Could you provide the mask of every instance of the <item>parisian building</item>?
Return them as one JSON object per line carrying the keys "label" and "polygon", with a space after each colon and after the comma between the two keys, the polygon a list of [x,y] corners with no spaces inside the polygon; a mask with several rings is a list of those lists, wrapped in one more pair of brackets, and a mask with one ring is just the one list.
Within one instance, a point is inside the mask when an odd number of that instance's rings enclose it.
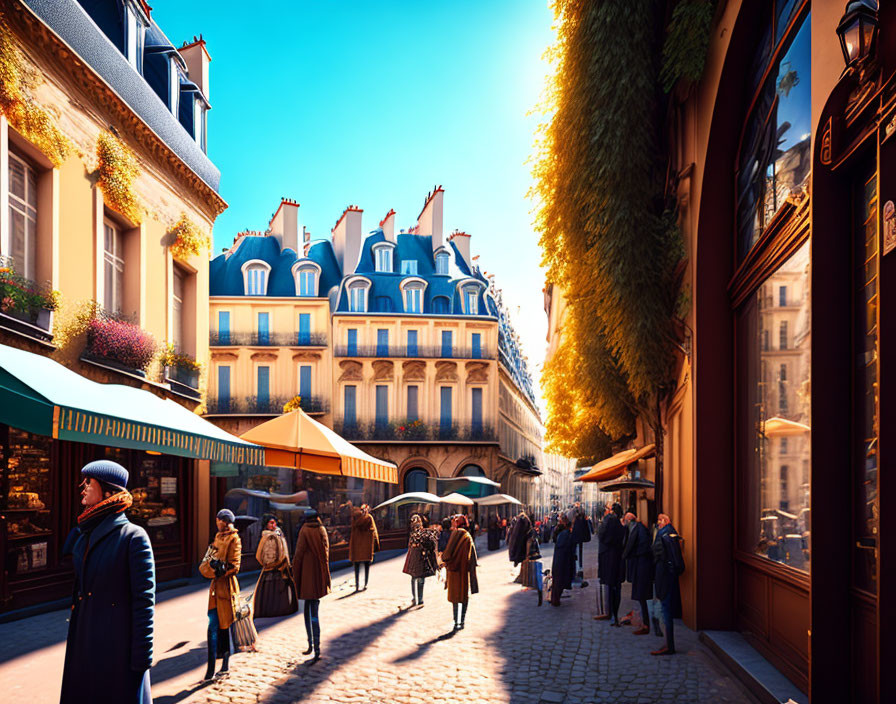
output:
{"label": "parisian building", "polygon": [[[438,490],[437,480],[464,476],[488,478],[530,507],[542,501],[535,484],[541,472],[543,430],[526,361],[500,292],[471,254],[471,235],[458,231],[446,236],[443,229],[443,188],[430,191],[414,226],[397,231],[395,211],[389,211],[372,231],[364,232],[361,208],[351,205],[339,216],[327,240],[313,240],[301,221],[298,202],[283,198],[264,232],[241,232],[228,250],[212,259],[210,270],[210,375],[206,417],[236,435],[280,413],[291,399],[308,413],[369,453],[399,466],[399,492]],[[287,494],[300,488],[277,476],[267,479],[248,476],[229,481]],[[363,491],[372,504],[379,490],[370,485]]]}
{"label": "parisian building", "polygon": [[155,22],[148,4],[133,0],[97,2],[24,0],[5,3],[0,22],[0,54],[5,82],[0,129],[0,462],[0,543],[5,567],[0,574],[0,612],[71,595],[73,576],[63,548],[80,509],[80,467],[98,457],[115,459],[129,469],[134,504],[128,517],[147,529],[153,546],[159,582],[189,576],[207,543],[211,523],[208,504],[209,461],[258,461],[245,444],[196,416],[206,384],[197,367],[208,355],[208,252],[200,248],[226,204],[218,193],[219,171],[206,155],[210,55],[199,37],[177,48]]}

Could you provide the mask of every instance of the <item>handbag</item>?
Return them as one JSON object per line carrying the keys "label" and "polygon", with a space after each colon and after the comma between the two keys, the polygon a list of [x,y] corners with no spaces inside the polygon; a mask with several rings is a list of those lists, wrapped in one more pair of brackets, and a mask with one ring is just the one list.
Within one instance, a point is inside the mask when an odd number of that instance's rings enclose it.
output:
{"label": "handbag", "polygon": [[255,651],[255,644],[258,636],[252,615],[252,609],[251,604],[252,594],[243,601],[239,601],[234,614],[234,619],[230,627],[231,637],[236,650],[243,651]]}

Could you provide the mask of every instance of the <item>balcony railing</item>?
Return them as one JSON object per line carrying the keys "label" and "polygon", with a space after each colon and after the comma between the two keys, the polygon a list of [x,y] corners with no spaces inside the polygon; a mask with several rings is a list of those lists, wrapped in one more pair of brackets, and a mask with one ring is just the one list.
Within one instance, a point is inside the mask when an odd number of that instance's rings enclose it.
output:
{"label": "balcony railing", "polygon": [[[238,397],[209,397],[207,401],[207,414],[212,415],[282,415],[284,405],[292,399],[284,397],[262,397],[256,396]],[[301,409],[310,414],[319,414],[326,413],[329,407],[327,400],[322,397],[310,396],[301,398]]]}
{"label": "balcony railing", "polygon": [[242,332],[223,333],[218,331],[211,331],[209,337],[209,346],[230,346],[249,347],[253,346],[276,347],[327,347],[327,333],[266,333],[252,332],[248,333]]}
{"label": "balcony railing", "polygon": [[335,432],[350,441],[394,441],[417,442],[422,441],[497,442],[497,434],[491,426],[483,424],[451,425],[445,426],[440,423],[426,423],[419,421],[360,422],[350,423],[340,420],[334,424]]}
{"label": "balcony railing", "polygon": [[340,345],[335,348],[335,357],[392,358],[452,359],[474,359],[491,360],[495,359],[495,352],[486,348],[469,348],[454,346],[447,348],[439,345],[433,346],[370,345],[366,346],[359,345],[355,346]]}

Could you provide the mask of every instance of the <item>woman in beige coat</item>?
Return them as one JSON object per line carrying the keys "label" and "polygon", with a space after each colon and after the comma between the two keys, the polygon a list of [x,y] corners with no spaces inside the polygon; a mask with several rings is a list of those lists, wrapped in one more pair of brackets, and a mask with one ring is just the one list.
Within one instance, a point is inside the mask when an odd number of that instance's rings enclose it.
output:
{"label": "woman in beige coat", "polygon": [[478,584],[476,571],[477,556],[473,539],[468,531],[469,523],[465,516],[459,515],[453,519],[451,536],[441,558],[447,570],[447,599],[453,604],[454,630],[463,630],[468,603],[469,594],[478,592]]}
{"label": "woman in beige coat", "polygon": [[262,568],[253,595],[253,614],[255,618],[283,616],[294,614],[298,609],[298,601],[285,537],[279,527],[275,516],[267,514],[263,517],[264,527],[256,553],[256,558]]}
{"label": "woman in beige coat", "polygon": [[349,546],[349,559],[354,565],[356,591],[360,591],[360,566],[364,564],[364,585],[362,589],[366,590],[369,578],[369,570],[375,552],[379,550],[379,542],[378,533],[375,522],[369,511],[369,506],[365,503],[353,512]]}
{"label": "woman in beige coat", "polygon": [[331,584],[329,566],[329,542],[327,534],[318,517],[317,512],[312,510],[305,513],[306,519],[299,533],[293,561],[294,578],[299,590],[299,597],[305,601],[304,610],[305,627],[308,640],[308,648],[303,654],[309,654],[314,651],[313,663],[320,659],[320,635],[319,612],[320,599],[329,593]]}
{"label": "woman in beige coat", "polygon": [[224,658],[218,676],[222,676],[229,671],[230,642],[229,629],[233,621],[238,606],[239,586],[236,576],[240,569],[241,555],[241,541],[234,525],[234,515],[229,509],[223,509],[217,513],[216,524],[218,531],[199,567],[200,574],[211,580],[208,605],[208,629],[207,633],[208,665],[204,680],[208,681],[213,678],[216,657]]}

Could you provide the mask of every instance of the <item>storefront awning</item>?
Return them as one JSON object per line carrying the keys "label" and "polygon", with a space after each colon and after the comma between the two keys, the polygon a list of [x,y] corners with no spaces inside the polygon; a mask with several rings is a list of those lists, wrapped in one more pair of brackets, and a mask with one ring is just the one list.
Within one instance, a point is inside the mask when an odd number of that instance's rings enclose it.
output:
{"label": "storefront awning", "polygon": [[646,459],[655,456],[655,444],[651,443],[641,448],[624,450],[597,464],[587,473],[574,480],[584,482],[602,482],[615,479],[625,473],[627,466],[641,459]]}
{"label": "storefront awning", "polygon": [[801,435],[809,433],[811,429],[808,425],[776,416],[768,419],[762,423],[762,428],[763,432],[766,437],[791,436]]}
{"label": "storefront awning", "polygon": [[64,440],[149,451],[220,462],[263,464],[263,449],[224,431],[171,400],[163,399],[147,391],[127,386],[94,382],[48,358],[0,344],[0,422],[31,432]]}

